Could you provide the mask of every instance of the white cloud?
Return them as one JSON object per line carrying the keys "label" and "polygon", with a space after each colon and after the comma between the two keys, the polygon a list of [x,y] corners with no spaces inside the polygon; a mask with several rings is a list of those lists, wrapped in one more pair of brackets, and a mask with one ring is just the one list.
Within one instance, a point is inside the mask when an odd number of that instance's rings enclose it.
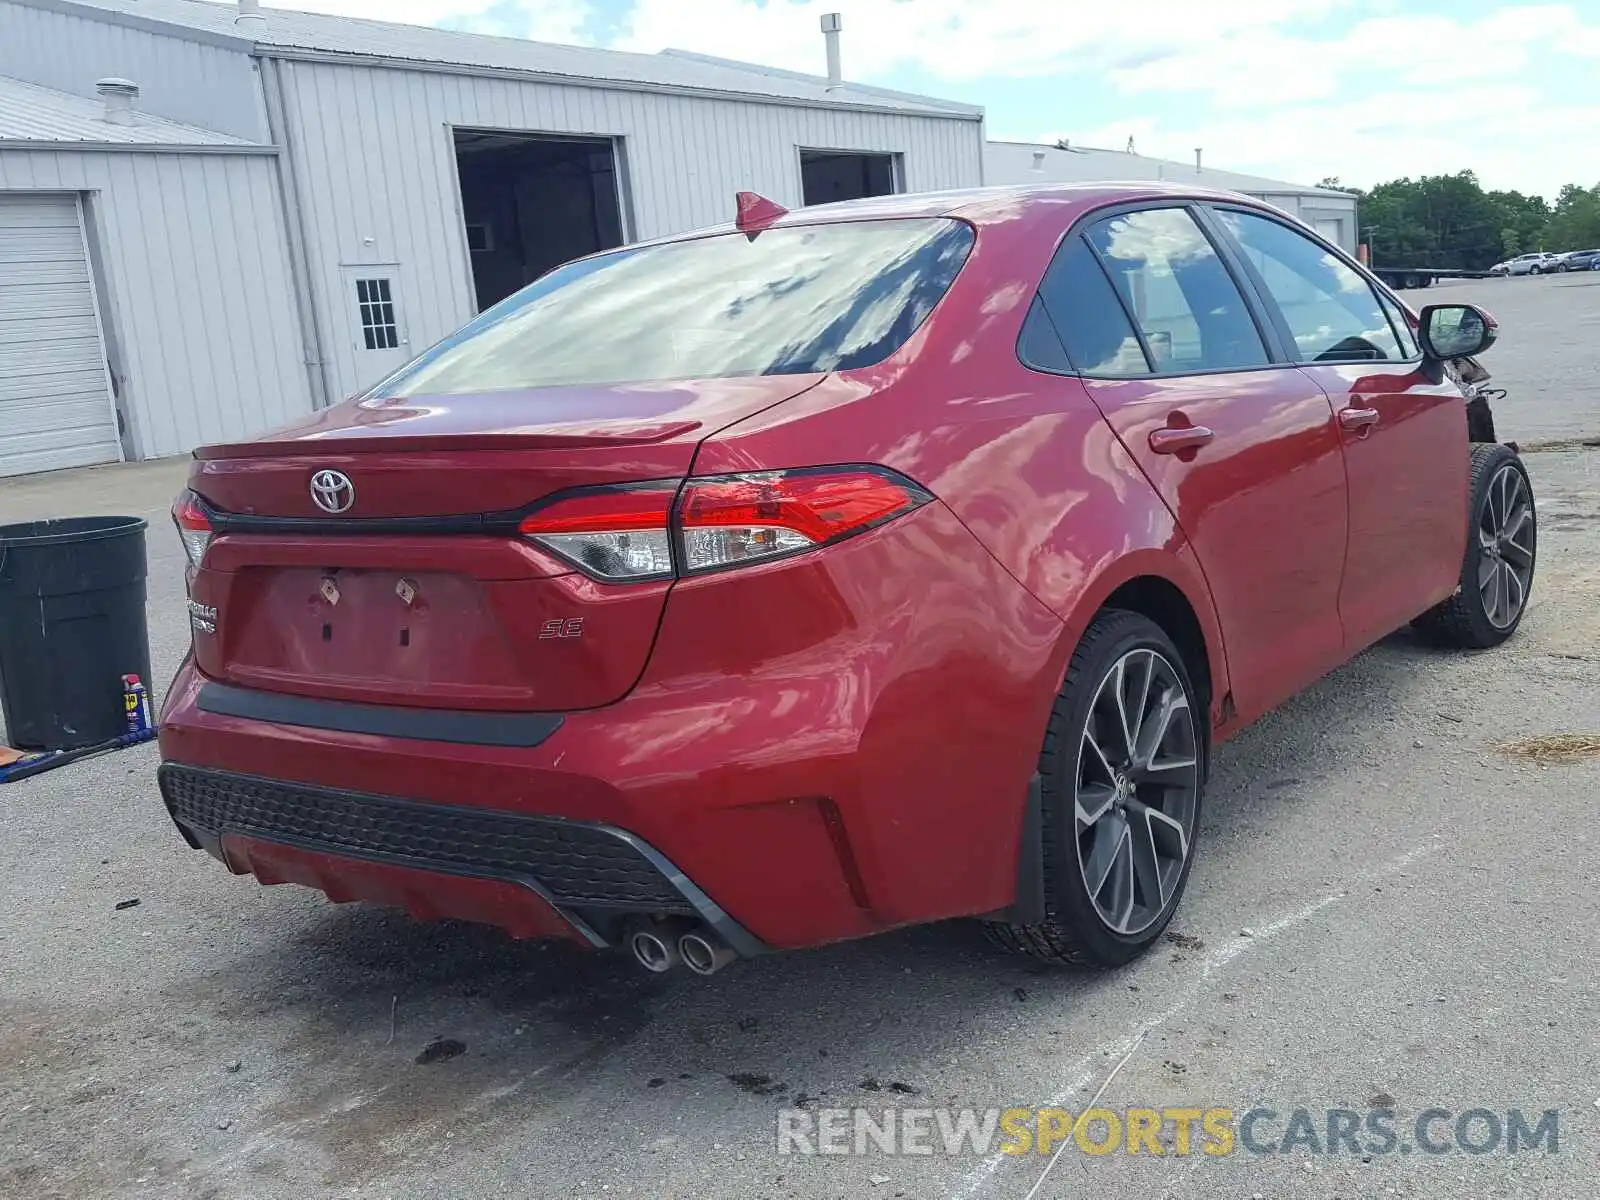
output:
{"label": "white cloud", "polygon": [[[1143,117],[1086,130],[1066,131],[1072,142],[1120,149],[1132,135],[1141,154],[1190,162],[1196,146],[1204,147],[1206,164],[1309,184],[1334,173],[1355,187],[1400,177],[1474,169],[1486,187],[1538,192],[1552,199],[1564,182],[1600,183],[1600,160],[1591,149],[1594,129],[1600,129],[1600,102],[1557,106],[1542,104],[1539,91],[1530,85],[1478,84],[1445,88],[1393,89],[1329,103],[1301,103],[1254,113],[1239,112],[1199,125]],[[1026,133],[1026,140],[1053,140],[1059,134],[1036,130]]]}
{"label": "white cloud", "polygon": [[[454,25],[486,33],[510,33],[533,40],[566,43],[579,43],[590,5],[584,0],[513,0],[509,5],[490,0],[270,0],[264,8],[281,7],[302,11],[420,25],[438,25],[448,20]],[[515,19],[508,25],[509,10],[515,11]]]}
{"label": "white cloud", "polygon": [[826,0],[774,0],[761,7],[747,0],[638,0],[619,46],[648,53],[672,46],[819,74],[824,63],[819,17],[830,10],[844,12],[843,55],[846,75],[864,79],[907,63],[949,79],[1038,76],[1069,68],[1094,69],[1129,57],[1175,54],[1230,34],[1325,14],[1345,7],[1352,0],[1232,0],[1226,5],[1210,5],[1191,0],[1148,0],[1144,3],[1071,4],[1055,0],[1012,0],[1011,4],[975,5],[969,0]]}
{"label": "white cloud", "polygon": [[1379,72],[1392,84],[1423,85],[1478,78],[1503,80],[1516,77],[1544,54],[1584,51],[1591,41],[1600,41],[1600,26],[1588,28],[1568,4],[1506,7],[1472,22],[1437,14],[1386,15],[1358,21],[1342,37],[1322,40],[1290,36],[1276,29],[1256,28],[1227,32],[1186,46],[1182,53],[1165,60],[1109,72],[1114,85],[1125,93],[1200,92],[1225,105],[1260,109],[1265,105],[1349,95],[1351,75]]}

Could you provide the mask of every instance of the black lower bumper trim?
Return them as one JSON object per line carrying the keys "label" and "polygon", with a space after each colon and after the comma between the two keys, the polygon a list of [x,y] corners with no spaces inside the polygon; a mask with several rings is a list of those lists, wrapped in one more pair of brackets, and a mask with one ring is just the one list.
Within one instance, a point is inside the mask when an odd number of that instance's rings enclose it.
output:
{"label": "black lower bumper trim", "polygon": [[169,763],[157,772],[161,791],[173,820],[199,837],[233,834],[279,840],[320,851],[410,865],[429,862],[442,869],[514,880],[533,879],[561,906],[693,915],[697,910],[673,879],[630,836],[602,825],[447,804],[420,802]]}
{"label": "black lower bumper trim", "polygon": [[564,718],[557,714],[423,709],[322,700],[208,682],[201,686],[197,703],[202,712],[316,729],[458,744],[526,748],[541,745],[561,727]]}

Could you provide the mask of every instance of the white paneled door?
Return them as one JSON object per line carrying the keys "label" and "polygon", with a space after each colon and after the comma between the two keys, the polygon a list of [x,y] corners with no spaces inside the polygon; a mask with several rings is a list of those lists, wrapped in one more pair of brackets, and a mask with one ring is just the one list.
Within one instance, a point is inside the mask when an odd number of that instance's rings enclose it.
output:
{"label": "white paneled door", "polygon": [[78,196],[0,192],[0,477],[53,469],[119,461],[121,451]]}

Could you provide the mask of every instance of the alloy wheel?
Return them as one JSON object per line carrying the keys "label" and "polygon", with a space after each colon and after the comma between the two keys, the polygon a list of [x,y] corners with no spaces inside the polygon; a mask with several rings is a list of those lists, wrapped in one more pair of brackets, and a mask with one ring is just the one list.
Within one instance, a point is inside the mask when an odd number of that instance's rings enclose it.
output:
{"label": "alloy wheel", "polygon": [[1115,933],[1132,936],[1152,926],[1162,915],[1180,885],[1193,841],[1200,780],[1199,743],[1188,691],[1173,665],[1155,649],[1135,649],[1121,656],[1100,681],[1081,736],[1076,777],[1075,838],[1083,882],[1100,920]]}
{"label": "alloy wheel", "polygon": [[1531,495],[1519,470],[1509,462],[1499,470],[1490,482],[1479,517],[1477,528],[1480,550],[1478,585],[1485,615],[1494,628],[1507,629],[1516,621],[1526,603],[1534,566],[1533,539],[1535,520]]}

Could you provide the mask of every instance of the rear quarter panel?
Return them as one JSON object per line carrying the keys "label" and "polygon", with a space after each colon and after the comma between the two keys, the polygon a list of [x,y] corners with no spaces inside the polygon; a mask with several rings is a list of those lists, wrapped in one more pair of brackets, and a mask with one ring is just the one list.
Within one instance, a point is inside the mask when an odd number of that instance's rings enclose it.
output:
{"label": "rear quarter panel", "polygon": [[[1077,381],[1024,368],[1014,350],[1022,321],[1052,251],[1075,208],[1035,201],[983,223],[973,255],[951,292],[901,351],[876,367],[834,375],[802,395],[723,430],[702,444],[693,467],[696,475],[858,462],[886,464],[928,487],[994,568],[989,573],[965,563],[966,588],[943,587],[962,543],[945,532],[951,566],[924,570],[925,579],[871,581],[896,564],[873,557],[853,583],[864,594],[903,594],[928,624],[914,636],[888,635],[893,655],[866,677],[895,684],[861,700],[872,707],[861,728],[859,772],[838,803],[847,834],[861,855],[879,919],[994,908],[1012,899],[1027,782],[1036,769],[1048,718],[1072,652],[1095,613],[1118,586],[1142,574],[1167,578],[1187,595],[1207,639],[1215,698],[1227,694],[1227,672],[1218,626],[1199,568],[1172,516]],[[674,644],[673,625],[689,615],[691,589],[678,585],[650,669],[672,675],[662,651]],[[982,696],[982,720],[951,720]],[[706,615],[695,627],[728,628],[735,618]],[[915,855],[894,847],[914,829]]]}
{"label": "rear quarter panel", "polygon": [[693,468],[696,474],[848,462],[881,462],[920,482],[944,502],[1009,573],[1064,622],[1062,666],[1094,615],[1117,586],[1143,574],[1164,577],[1185,593],[1206,637],[1213,680],[1213,719],[1228,688],[1224,646],[1204,576],[1173,516],[1100,414],[1079,380],[1037,372],[1021,364],[1015,346],[1029,303],[1063,233],[1088,206],[1083,199],[997,200],[979,215],[979,235],[970,260],[948,295],[901,351],[875,367],[831,376],[814,389],[722,431],[702,445]]}

